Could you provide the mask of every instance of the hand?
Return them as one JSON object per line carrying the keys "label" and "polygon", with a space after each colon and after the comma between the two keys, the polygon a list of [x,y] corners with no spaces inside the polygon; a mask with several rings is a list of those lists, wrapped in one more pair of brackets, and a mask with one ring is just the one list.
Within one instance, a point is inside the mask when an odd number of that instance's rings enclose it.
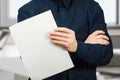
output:
{"label": "hand", "polygon": [[77,43],[74,31],[71,30],[67,28],[62,28],[64,27],[60,28],[61,27],[57,28],[49,33],[49,38],[51,38],[51,41],[55,44],[57,44],[63,46],[70,52],[75,52],[77,49]]}
{"label": "hand", "polygon": [[100,30],[98,30],[89,35],[87,39],[86,38],[85,43],[93,44],[97,44],[106,45],[110,44],[109,41],[109,37],[106,36],[104,31]]}

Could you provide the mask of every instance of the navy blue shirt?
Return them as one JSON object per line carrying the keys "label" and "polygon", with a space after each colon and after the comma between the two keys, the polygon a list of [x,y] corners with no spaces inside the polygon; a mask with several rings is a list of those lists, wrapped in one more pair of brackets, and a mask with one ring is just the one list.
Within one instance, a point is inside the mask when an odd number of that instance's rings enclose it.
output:
{"label": "navy blue shirt", "polygon": [[[106,46],[105,45],[95,44],[85,44],[84,42],[88,36],[92,33],[97,30],[101,30],[105,31],[106,35],[110,38],[107,31],[106,26],[106,24],[104,20],[104,16],[103,11],[99,5],[98,3],[93,0],[33,0],[31,1],[19,9],[18,20],[18,22],[34,16],[43,12],[48,11],[46,10],[51,10],[55,20],[58,27],[66,27],[75,31],[75,35],[78,43],[78,47],[76,52],[74,53],[70,53],[69,51],[72,60],[75,66],[75,67],[69,70],[65,71],[61,73],[46,79],[47,80],[96,80],[96,67],[106,65],[111,60],[113,53],[113,51],[111,39],[109,40],[110,42],[110,44]],[[43,27],[45,26],[41,26],[39,27]]]}

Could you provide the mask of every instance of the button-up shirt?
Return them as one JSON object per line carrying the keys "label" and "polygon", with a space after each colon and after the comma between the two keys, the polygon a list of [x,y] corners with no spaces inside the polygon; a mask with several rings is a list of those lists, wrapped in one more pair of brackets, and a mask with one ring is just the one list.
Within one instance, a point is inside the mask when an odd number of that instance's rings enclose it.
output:
{"label": "button-up shirt", "polygon": [[[105,31],[106,35],[109,37],[106,27],[106,24],[104,20],[104,16],[103,11],[99,5],[98,3],[93,0],[32,0],[32,1],[28,3],[19,9],[18,19],[18,23],[19,22],[26,19],[41,13],[47,11],[47,10],[51,10],[55,20],[58,27],[66,27],[73,30],[75,33],[78,45],[77,50],[75,53],[70,53],[71,58],[75,66],[75,67],[71,69],[61,73],[52,77],[47,79],[48,80],[96,80],[96,66],[101,66],[107,64],[111,59],[113,54],[112,47],[111,39],[109,40],[110,42],[110,44],[106,46],[105,45],[95,44],[85,44],[84,42],[90,34],[97,30],[101,30]],[[41,26],[39,27],[43,27],[45,26]],[[52,53],[51,54],[52,56]]]}

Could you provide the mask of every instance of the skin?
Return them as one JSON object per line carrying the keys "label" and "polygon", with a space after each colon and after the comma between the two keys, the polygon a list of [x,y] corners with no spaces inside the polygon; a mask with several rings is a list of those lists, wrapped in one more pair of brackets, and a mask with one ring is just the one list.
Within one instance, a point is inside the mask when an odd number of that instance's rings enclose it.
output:
{"label": "skin", "polygon": [[[78,44],[75,36],[75,32],[72,30],[64,27],[60,27],[53,30],[54,31],[49,32],[49,38],[50,38],[52,43],[63,46],[64,47],[70,52],[76,52]],[[106,36],[104,31],[100,30],[96,30],[96,31],[89,35],[85,41],[84,43],[89,44],[96,44],[107,45],[111,44],[109,42],[109,38]]]}

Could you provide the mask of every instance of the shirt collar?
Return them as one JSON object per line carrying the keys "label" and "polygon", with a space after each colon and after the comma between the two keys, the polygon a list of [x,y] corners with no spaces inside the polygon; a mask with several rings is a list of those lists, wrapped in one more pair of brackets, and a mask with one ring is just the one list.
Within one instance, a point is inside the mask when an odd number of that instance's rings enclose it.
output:
{"label": "shirt collar", "polygon": [[[72,0],[58,0],[58,2],[63,2],[63,3],[65,7],[65,8],[69,8]],[[53,2],[52,0],[43,0],[52,7],[56,8],[58,5],[56,6]]]}

